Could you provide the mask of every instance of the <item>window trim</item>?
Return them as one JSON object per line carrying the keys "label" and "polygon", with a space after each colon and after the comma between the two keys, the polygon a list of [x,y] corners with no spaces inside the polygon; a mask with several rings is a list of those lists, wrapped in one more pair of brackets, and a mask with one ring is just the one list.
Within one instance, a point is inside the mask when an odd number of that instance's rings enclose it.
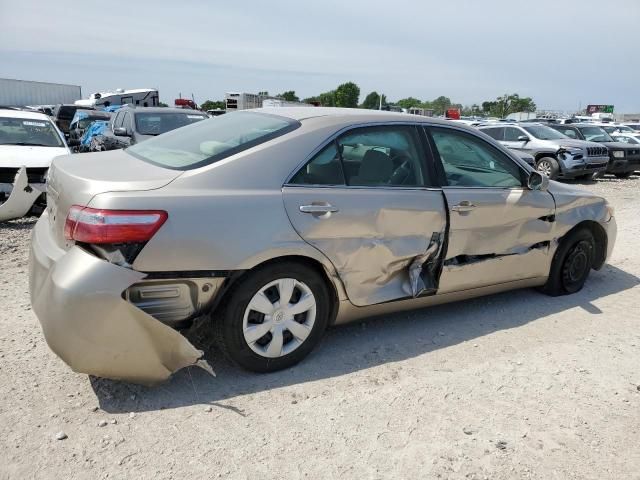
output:
{"label": "window trim", "polygon": [[[442,189],[482,189],[505,190],[516,190],[527,189],[526,182],[529,174],[523,166],[512,158],[510,152],[506,153],[474,132],[461,129],[445,125],[425,124],[423,128],[429,140],[435,165],[440,172],[441,177],[439,178]],[[486,186],[458,186],[448,185],[445,170],[434,140],[431,134],[432,128],[445,129],[469,135],[485,143],[491,148],[512,162],[518,169],[520,173],[520,179],[521,185],[516,187]]]}
{"label": "window trim", "polygon": [[[360,189],[371,189],[394,190],[400,189],[411,190],[440,190],[439,182],[432,167],[434,162],[433,156],[430,148],[426,148],[423,137],[420,131],[426,124],[422,123],[407,121],[392,122],[387,121],[385,122],[373,122],[355,123],[344,127],[335,132],[324,141],[317,147],[301,162],[297,165],[287,177],[282,186],[285,187],[308,188],[337,188]],[[367,128],[375,128],[378,127],[413,127],[416,131],[417,140],[422,151],[421,163],[425,173],[432,177],[432,185],[428,185],[428,182],[421,186],[364,185],[348,185],[342,162],[342,154],[337,143],[340,138],[355,130]],[[334,143],[340,157],[340,161],[344,184],[303,184],[291,183],[292,179],[330,143]]]}

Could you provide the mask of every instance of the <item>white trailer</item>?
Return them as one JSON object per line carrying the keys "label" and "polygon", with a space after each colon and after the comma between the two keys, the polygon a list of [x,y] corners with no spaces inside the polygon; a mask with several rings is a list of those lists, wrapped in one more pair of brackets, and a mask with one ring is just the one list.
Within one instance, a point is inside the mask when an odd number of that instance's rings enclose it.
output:
{"label": "white trailer", "polygon": [[159,106],[159,93],[158,89],[137,89],[125,90],[119,88],[112,92],[98,92],[90,95],[89,99],[84,99],[75,101],[75,105],[83,107],[122,105],[128,104],[149,107],[155,107]]}
{"label": "white trailer", "polygon": [[71,104],[82,97],[81,87],[77,85],[62,84],[43,82],[0,78],[0,105],[5,106],[51,105],[62,104]]}

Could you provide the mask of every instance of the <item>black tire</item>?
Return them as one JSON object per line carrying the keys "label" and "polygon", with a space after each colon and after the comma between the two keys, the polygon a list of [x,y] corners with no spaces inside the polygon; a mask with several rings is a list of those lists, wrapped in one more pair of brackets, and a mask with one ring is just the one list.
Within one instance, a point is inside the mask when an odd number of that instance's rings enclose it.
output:
{"label": "black tire", "polygon": [[543,292],[551,296],[557,296],[575,293],[582,289],[593,266],[596,246],[593,234],[586,228],[580,228],[569,233],[563,240],[556,251],[552,263],[548,280],[542,289]]}
{"label": "black tire", "polygon": [[634,172],[626,172],[624,173],[618,173],[614,174],[616,178],[622,179],[626,179],[630,178],[633,173]]}
{"label": "black tire", "polygon": [[[293,262],[283,262],[269,265],[249,273],[227,292],[226,297],[219,309],[212,316],[215,343],[230,360],[248,370],[261,373],[277,371],[295,365],[308,355],[321,339],[328,324],[330,315],[332,298],[323,277],[312,268]],[[243,323],[245,311],[254,295],[266,285],[281,278],[291,278],[304,283],[311,291],[316,300],[315,320],[308,336],[296,349],[285,355],[275,358],[262,357],[250,347],[244,337],[243,330]]]}
{"label": "black tire", "polygon": [[558,177],[560,170],[559,164],[555,158],[551,157],[542,157],[537,160],[536,165],[536,169],[537,171],[546,175],[551,179],[554,180]]}

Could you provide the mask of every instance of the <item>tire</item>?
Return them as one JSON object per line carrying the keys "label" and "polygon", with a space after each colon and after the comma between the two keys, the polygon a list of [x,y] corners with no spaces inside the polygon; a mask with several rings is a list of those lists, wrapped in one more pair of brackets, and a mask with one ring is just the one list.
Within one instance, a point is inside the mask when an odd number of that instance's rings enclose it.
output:
{"label": "tire", "polygon": [[560,170],[559,165],[556,159],[552,157],[541,157],[536,163],[536,170],[541,173],[547,176],[554,181],[558,177]]}
{"label": "tire", "polygon": [[616,178],[622,179],[626,179],[630,178],[633,173],[634,172],[626,172],[624,173],[618,173],[614,174]]}
{"label": "tire", "polygon": [[552,263],[548,280],[542,289],[543,292],[551,296],[557,296],[575,293],[582,289],[593,266],[595,255],[595,240],[591,231],[586,228],[580,228],[569,233],[563,240],[556,251]]}
{"label": "tire", "polygon": [[[250,273],[230,290],[217,313],[213,315],[214,341],[227,357],[240,366],[254,372],[272,372],[293,366],[307,356],[321,339],[329,321],[332,299],[324,279],[313,269],[298,263],[285,262],[266,266]],[[293,308],[279,308],[279,297],[283,285],[285,290],[293,284],[290,300],[297,300],[287,304]],[[314,305],[302,313],[295,314],[295,308],[303,298],[307,299],[304,305]],[[294,326],[294,322],[301,326],[295,326],[296,336],[288,329]],[[253,310],[250,304],[264,311]],[[245,328],[249,337],[245,336]]]}

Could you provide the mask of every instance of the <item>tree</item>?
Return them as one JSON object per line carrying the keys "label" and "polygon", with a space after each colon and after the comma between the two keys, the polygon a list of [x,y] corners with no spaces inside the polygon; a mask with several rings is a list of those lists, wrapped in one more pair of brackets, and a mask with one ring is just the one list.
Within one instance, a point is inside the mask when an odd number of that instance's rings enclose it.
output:
{"label": "tree", "polygon": [[502,118],[507,117],[510,113],[521,112],[535,112],[537,107],[533,100],[529,97],[520,98],[518,94],[504,94],[503,96],[499,97],[494,101],[487,101],[482,103],[483,112]]}
{"label": "tree", "polygon": [[161,107],[168,107],[168,104],[161,102],[159,102],[158,106]]}
{"label": "tree", "polygon": [[292,91],[286,91],[280,94],[276,95],[278,97],[290,102],[299,102],[300,100],[298,96],[296,96],[295,91],[291,90]]}
{"label": "tree", "polygon": [[357,108],[360,93],[360,89],[354,82],[348,82],[343,84],[339,85],[335,91],[335,106],[339,107],[348,108]]}
{"label": "tree", "polygon": [[444,115],[447,108],[451,108],[452,104],[451,100],[447,97],[441,96],[430,102],[430,108],[433,109],[435,115]]}
{"label": "tree", "polygon": [[412,108],[412,107],[421,105],[422,103],[419,99],[412,97],[408,97],[397,101],[396,104],[402,108],[407,109]]}
{"label": "tree", "polygon": [[318,99],[321,105],[324,106],[328,107],[332,107],[336,106],[336,92],[337,91],[333,90],[328,92],[322,93],[318,96]]}
{"label": "tree", "polygon": [[[377,92],[373,91],[366,96],[363,102],[360,106],[361,108],[370,109],[380,109],[380,96]],[[383,93],[382,98],[382,106],[386,105],[387,101],[386,102],[386,97]]]}
{"label": "tree", "polygon": [[224,101],[217,101],[207,100],[200,105],[201,110],[205,111],[217,109],[225,109],[226,105]]}

